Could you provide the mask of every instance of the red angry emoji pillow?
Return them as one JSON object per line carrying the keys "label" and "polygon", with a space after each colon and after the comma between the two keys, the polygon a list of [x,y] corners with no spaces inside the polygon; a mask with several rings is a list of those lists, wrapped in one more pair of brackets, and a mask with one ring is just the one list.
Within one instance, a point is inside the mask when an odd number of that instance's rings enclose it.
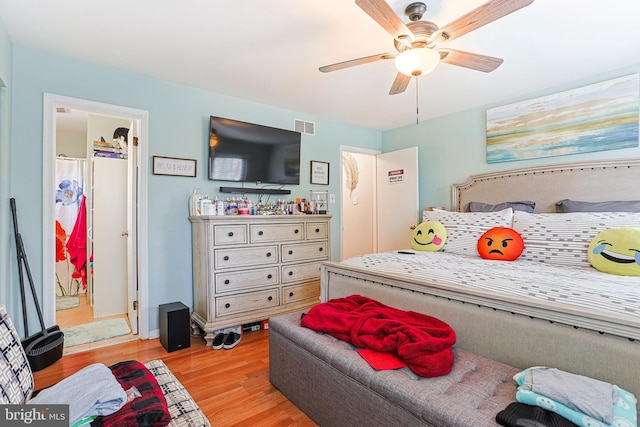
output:
{"label": "red angry emoji pillow", "polygon": [[477,250],[480,256],[485,259],[495,260],[512,261],[517,259],[522,253],[524,249],[524,243],[521,235],[512,228],[504,227],[494,227],[483,234],[479,239],[477,243]]}

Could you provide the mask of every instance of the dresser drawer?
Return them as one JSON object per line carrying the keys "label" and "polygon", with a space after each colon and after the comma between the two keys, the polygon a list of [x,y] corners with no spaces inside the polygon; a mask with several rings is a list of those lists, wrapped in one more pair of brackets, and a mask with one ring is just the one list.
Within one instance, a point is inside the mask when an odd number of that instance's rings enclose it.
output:
{"label": "dresser drawer", "polygon": [[247,230],[246,225],[224,225],[220,226],[214,226],[214,237],[215,245],[243,244],[247,243]]}
{"label": "dresser drawer", "polygon": [[214,250],[214,261],[215,269],[219,269],[246,266],[256,265],[273,264],[278,263],[278,247],[274,245],[270,246],[249,247],[229,249],[218,249]]}
{"label": "dresser drawer", "polygon": [[258,243],[280,241],[292,241],[305,240],[303,223],[289,223],[287,224],[254,224],[250,225],[250,235],[251,243]]}
{"label": "dresser drawer", "polygon": [[283,296],[282,300],[284,304],[286,304],[304,300],[312,298],[319,298],[320,292],[320,284],[318,280],[314,282],[300,285],[296,285],[288,286],[283,287]]}
{"label": "dresser drawer", "polygon": [[215,274],[215,287],[216,293],[222,293],[232,291],[243,290],[258,287],[266,287],[278,284],[279,276],[279,268],[275,266],[268,268],[245,270],[237,272],[219,273]]}
{"label": "dresser drawer", "polygon": [[306,239],[326,239],[328,236],[328,223],[324,222],[316,222],[312,223],[306,223]]}
{"label": "dresser drawer", "polygon": [[276,288],[267,290],[259,291],[216,298],[216,316],[219,317],[268,308],[278,307],[279,303],[279,290]]}
{"label": "dresser drawer", "polygon": [[281,258],[282,262],[299,261],[310,259],[328,259],[327,248],[327,241],[319,241],[315,242],[294,244],[282,244]]}
{"label": "dresser drawer", "polygon": [[292,265],[282,266],[281,283],[290,283],[308,280],[318,279],[320,276],[320,270],[321,262],[313,262],[311,263],[298,264]]}

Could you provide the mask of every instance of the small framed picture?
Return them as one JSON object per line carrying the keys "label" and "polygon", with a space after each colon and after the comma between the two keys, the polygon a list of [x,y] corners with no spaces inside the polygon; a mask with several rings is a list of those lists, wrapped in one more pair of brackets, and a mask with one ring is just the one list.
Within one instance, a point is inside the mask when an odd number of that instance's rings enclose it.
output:
{"label": "small framed picture", "polygon": [[329,162],[312,161],[310,162],[311,168],[310,183],[312,184],[329,185]]}
{"label": "small framed picture", "polygon": [[197,161],[194,159],[189,159],[157,156],[153,156],[153,175],[160,175],[182,176],[191,177],[196,177]]}

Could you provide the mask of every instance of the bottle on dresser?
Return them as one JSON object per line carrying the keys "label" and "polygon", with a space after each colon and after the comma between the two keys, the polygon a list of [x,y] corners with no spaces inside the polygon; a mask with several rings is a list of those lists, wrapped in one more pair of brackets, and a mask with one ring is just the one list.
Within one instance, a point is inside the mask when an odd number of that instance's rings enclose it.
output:
{"label": "bottle on dresser", "polygon": [[199,188],[195,188],[192,193],[189,199],[189,216],[195,216],[200,215],[200,203],[203,197],[201,193]]}

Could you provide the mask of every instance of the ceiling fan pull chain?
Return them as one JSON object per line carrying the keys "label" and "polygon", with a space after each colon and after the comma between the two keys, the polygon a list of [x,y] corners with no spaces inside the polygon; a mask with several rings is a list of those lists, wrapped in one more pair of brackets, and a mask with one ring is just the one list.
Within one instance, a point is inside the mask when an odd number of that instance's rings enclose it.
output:
{"label": "ceiling fan pull chain", "polygon": [[418,77],[416,76],[414,77],[416,84],[416,125],[418,125],[419,121],[419,105],[418,86]]}

